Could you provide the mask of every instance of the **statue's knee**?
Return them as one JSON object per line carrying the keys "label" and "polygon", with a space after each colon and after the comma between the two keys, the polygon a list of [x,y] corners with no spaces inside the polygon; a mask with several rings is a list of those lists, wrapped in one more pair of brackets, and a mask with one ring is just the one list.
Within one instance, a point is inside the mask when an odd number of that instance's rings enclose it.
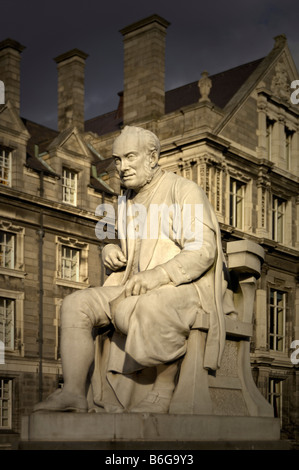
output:
{"label": "statue's knee", "polygon": [[151,295],[151,299],[146,295],[141,295],[137,303],[136,308],[134,314],[136,319],[141,319],[143,323],[149,322],[150,324],[151,320],[151,314],[155,309],[153,295]]}
{"label": "statue's knee", "polygon": [[63,301],[61,309],[63,313],[70,311],[72,309],[74,310],[75,306],[77,310],[77,308],[80,304],[80,294],[83,292],[79,291],[78,291],[66,296]]}
{"label": "statue's knee", "polygon": [[72,324],[79,321],[79,320],[83,315],[85,316],[88,312],[86,301],[84,298],[84,291],[77,291],[65,297],[62,303],[61,311],[61,315],[62,325],[69,326],[70,321]]}

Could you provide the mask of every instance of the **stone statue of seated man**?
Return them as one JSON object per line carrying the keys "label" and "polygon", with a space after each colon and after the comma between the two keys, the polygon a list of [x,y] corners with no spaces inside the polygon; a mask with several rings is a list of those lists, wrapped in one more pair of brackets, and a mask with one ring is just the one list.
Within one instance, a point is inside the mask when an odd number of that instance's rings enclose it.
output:
{"label": "stone statue of seated man", "polygon": [[[224,308],[227,286],[224,274],[224,261],[217,219],[203,191],[196,183],[164,170],[159,166],[160,144],[155,134],[142,128],[127,126],[115,140],[113,147],[113,157],[122,184],[126,189],[119,208],[118,221],[118,237],[121,245],[107,244],[103,250],[103,263],[112,272],[103,286],[77,291],[63,299],[61,315],[61,351],[64,386],[35,406],[35,410],[63,411],[70,410],[88,412],[87,387],[88,376],[95,359],[95,342],[92,333],[95,327],[106,329],[110,324],[112,334],[121,339],[122,347],[116,339],[106,361],[107,379],[104,386],[113,390],[116,406],[106,408],[104,399],[101,405],[104,410],[167,413],[179,370],[179,362],[186,352],[189,333],[199,311],[209,316],[209,330],[205,347],[204,368],[215,370],[219,367],[225,341]],[[129,406],[117,395],[126,393],[125,387],[113,386],[118,377],[129,376],[132,383],[133,374],[155,367],[155,380],[143,398]],[[127,390],[130,394],[131,384]]]}

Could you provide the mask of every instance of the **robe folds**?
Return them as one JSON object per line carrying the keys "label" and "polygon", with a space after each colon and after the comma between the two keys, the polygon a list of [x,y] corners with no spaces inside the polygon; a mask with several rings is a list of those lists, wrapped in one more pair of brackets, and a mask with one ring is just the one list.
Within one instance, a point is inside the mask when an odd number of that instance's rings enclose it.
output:
{"label": "robe folds", "polygon": [[[123,286],[133,274],[160,266],[168,273],[171,283],[154,291],[125,300],[124,293],[110,302],[110,318],[115,327],[112,337],[98,339],[92,383],[94,401],[101,406],[105,400],[105,394],[109,397],[106,401],[112,403],[111,395],[107,390],[108,382],[118,402],[127,408],[133,399],[129,397],[139,380],[145,392],[154,378],[154,369],[157,364],[171,361],[183,356],[187,350],[188,334],[196,318],[196,312],[201,311],[209,316],[210,324],[205,346],[204,367],[215,371],[219,368],[225,343],[225,314],[233,312],[234,307],[227,294],[227,283],[224,277],[224,258],[222,248],[220,230],[216,216],[203,190],[195,183],[170,172],[159,171],[158,175],[148,186],[148,190],[135,194],[131,190],[127,190],[121,200],[118,217],[118,234],[121,248],[127,259],[126,269],[111,274],[103,286]],[[164,313],[171,338],[169,348],[165,346],[166,336],[159,337],[160,325]],[[143,306],[145,313],[150,312],[152,323],[144,322],[140,310]],[[136,378],[132,374],[145,370],[145,378]],[[157,305],[156,311],[151,311],[151,305]],[[228,310],[224,312],[224,304]]]}

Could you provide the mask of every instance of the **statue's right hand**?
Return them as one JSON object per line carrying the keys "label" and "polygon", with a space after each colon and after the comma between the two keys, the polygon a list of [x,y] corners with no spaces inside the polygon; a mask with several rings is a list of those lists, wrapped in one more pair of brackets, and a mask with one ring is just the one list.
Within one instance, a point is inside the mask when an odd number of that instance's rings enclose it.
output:
{"label": "statue's right hand", "polygon": [[103,250],[102,255],[103,264],[112,271],[115,271],[122,268],[126,265],[127,261],[122,251],[118,245],[110,244],[105,246]]}

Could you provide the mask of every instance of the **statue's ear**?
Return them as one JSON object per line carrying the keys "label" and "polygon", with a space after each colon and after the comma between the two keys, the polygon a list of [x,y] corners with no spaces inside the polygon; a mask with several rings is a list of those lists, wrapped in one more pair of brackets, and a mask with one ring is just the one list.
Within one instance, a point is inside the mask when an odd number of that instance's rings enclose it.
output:
{"label": "statue's ear", "polygon": [[157,165],[159,157],[158,154],[159,153],[155,150],[154,149],[151,153],[150,162],[151,167],[153,168]]}

